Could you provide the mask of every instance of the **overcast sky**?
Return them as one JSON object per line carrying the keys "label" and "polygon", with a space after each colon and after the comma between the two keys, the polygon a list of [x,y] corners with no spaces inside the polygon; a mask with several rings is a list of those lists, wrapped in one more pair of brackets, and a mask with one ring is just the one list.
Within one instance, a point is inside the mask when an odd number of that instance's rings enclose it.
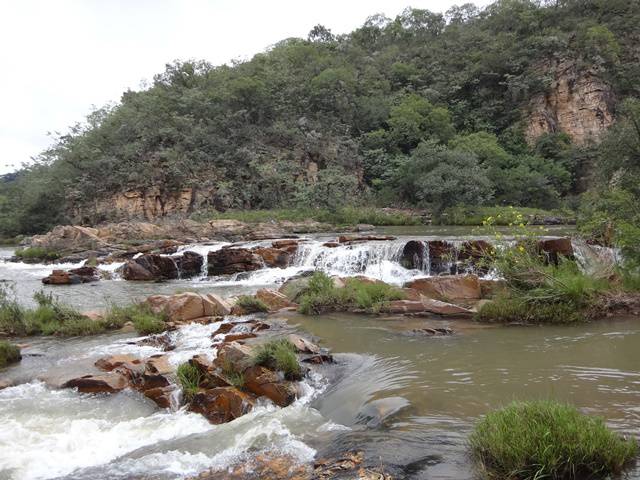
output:
{"label": "overcast sky", "polygon": [[[0,0],[0,61],[3,68],[0,77],[0,174],[17,169],[52,142],[48,132],[65,132],[69,126],[81,120],[95,107],[119,100],[121,93],[127,89],[140,89],[143,81],[162,71],[165,64],[176,59],[204,59],[216,65],[235,59],[247,59],[280,40],[290,37],[305,37],[313,26],[320,23],[337,33],[346,33],[361,25],[368,16],[380,12],[392,18],[407,6],[441,12],[464,0],[219,0]],[[488,1],[476,0],[477,5],[487,5]]]}

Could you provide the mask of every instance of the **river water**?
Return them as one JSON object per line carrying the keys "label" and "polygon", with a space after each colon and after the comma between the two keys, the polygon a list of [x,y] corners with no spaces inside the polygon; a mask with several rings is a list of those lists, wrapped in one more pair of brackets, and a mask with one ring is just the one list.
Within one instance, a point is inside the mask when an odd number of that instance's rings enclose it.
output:
{"label": "river water", "polygon": [[[476,420],[486,412],[515,399],[551,398],[573,402],[584,411],[603,416],[611,427],[626,435],[640,436],[640,323],[637,318],[605,320],[582,325],[559,327],[485,327],[466,321],[372,317],[339,314],[311,317],[290,313],[273,317],[284,331],[302,331],[335,352],[337,364],[318,368],[305,383],[305,396],[283,410],[264,403],[248,415],[225,425],[210,425],[203,417],[183,411],[161,410],[133,390],[113,395],[86,395],[54,387],[67,377],[92,372],[94,360],[112,353],[133,353],[144,356],[159,352],[153,347],[132,345],[136,334],[115,333],[86,338],[29,338],[22,363],[0,371],[0,379],[8,378],[18,385],[0,391],[0,479],[185,478],[212,467],[225,467],[262,451],[288,455],[300,462],[346,450],[364,450],[367,464],[381,466],[397,478],[426,479],[473,479],[476,475],[466,449],[466,438]],[[314,242],[290,269],[273,269],[231,279],[194,279],[155,284],[127,282],[118,279],[83,285],[50,288],[62,299],[84,309],[96,309],[110,302],[122,303],[151,294],[186,289],[230,295],[275,285],[286,277],[307,268],[322,268],[332,273],[351,274],[362,273],[400,282],[426,272],[407,271],[394,262],[393,244],[370,246],[375,252],[363,256],[356,246],[349,252],[324,252]],[[173,333],[177,349],[167,353],[175,366],[197,353],[212,354],[209,336],[215,325],[189,325]],[[26,301],[52,267],[40,265],[2,264],[0,277],[14,282],[20,300]],[[425,337],[409,334],[411,329],[446,325],[457,332],[450,337]],[[425,235],[425,231],[403,232],[409,239]],[[629,477],[640,480],[640,470],[635,469]],[[192,247],[203,251],[220,245]],[[461,238],[450,232],[440,236]]]}

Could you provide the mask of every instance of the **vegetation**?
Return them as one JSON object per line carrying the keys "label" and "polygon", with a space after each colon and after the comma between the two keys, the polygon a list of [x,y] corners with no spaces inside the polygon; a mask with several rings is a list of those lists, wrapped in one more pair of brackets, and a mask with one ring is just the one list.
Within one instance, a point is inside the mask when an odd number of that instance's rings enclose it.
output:
{"label": "vegetation", "polygon": [[[561,210],[547,210],[535,208],[521,207],[516,209],[511,206],[507,207],[465,206],[458,206],[445,209],[436,220],[436,222],[445,225],[456,225],[481,226],[487,218],[494,218],[495,220],[493,224],[497,226],[511,226],[522,221],[528,224],[537,224],[543,219],[549,217],[555,217],[560,219],[564,223],[570,223],[575,220],[575,216],[571,211]],[[520,219],[517,215],[521,215]]]}
{"label": "vegetation", "polygon": [[334,280],[324,273],[318,271],[313,274],[306,289],[300,299],[299,311],[304,314],[319,314],[332,311],[348,311],[357,309],[372,312],[378,312],[386,301],[404,299],[404,294],[401,290],[384,283],[373,282],[356,278],[349,278],[345,280],[345,286],[335,286]]}
{"label": "vegetation", "polygon": [[195,366],[187,362],[180,365],[177,369],[176,374],[182,389],[184,397],[188,400],[192,399],[193,397],[198,391],[199,386],[202,380],[202,375],[199,369]]}
{"label": "vegetation", "polygon": [[238,298],[236,303],[245,313],[253,313],[268,312],[269,308],[264,302],[257,298],[253,296],[247,295],[243,295]]}
{"label": "vegetation", "polygon": [[20,259],[26,261],[43,260],[47,260],[51,261],[60,258],[60,253],[53,251],[40,247],[28,247],[26,248],[20,248],[15,250],[14,255]]}
{"label": "vegetation", "polygon": [[261,365],[267,368],[283,372],[286,378],[290,380],[300,380],[302,377],[302,369],[297,359],[295,347],[288,339],[277,339],[269,341],[258,346],[254,353],[253,361],[255,365]]}
{"label": "vegetation", "polygon": [[142,335],[146,335],[163,332],[166,328],[165,319],[166,316],[152,312],[149,306],[142,303],[124,306],[111,305],[100,322],[108,328],[121,328],[126,322],[132,322],[137,332]]}
{"label": "vegetation", "polygon": [[[113,209],[95,209],[96,204],[125,189],[148,190],[154,188],[166,194],[197,186],[200,195],[196,206],[217,211],[259,209],[319,210],[309,218],[338,216],[333,223],[394,221],[350,214],[344,208],[379,205],[418,206],[440,211],[456,205],[515,205],[549,209],[573,200],[586,187],[581,181],[594,165],[618,161],[617,152],[635,144],[607,142],[600,148],[574,145],[565,133],[550,133],[529,144],[525,140],[526,115],[533,96],[549,91],[553,79],[544,63],[557,58],[575,59],[577,71],[597,70],[612,87],[612,98],[625,99],[640,96],[635,36],[640,13],[638,2],[589,0],[538,1],[502,0],[481,9],[469,3],[449,9],[445,14],[409,8],[393,19],[373,14],[361,27],[346,35],[336,35],[318,24],[305,39],[287,38],[248,61],[215,67],[203,61],[172,62],[145,90],[124,92],[119,103],[101,108],[65,133],[29,167],[4,177],[0,184],[0,236],[37,233],[72,220],[86,224],[112,219]],[[633,136],[632,128],[616,128],[620,136]]]}
{"label": "vegetation", "polygon": [[0,368],[2,368],[21,359],[20,349],[15,345],[9,342],[4,340],[0,340]]}
{"label": "vegetation", "polygon": [[470,444],[474,455],[491,478],[503,478],[527,480],[541,479],[564,480],[588,478],[608,478],[621,473],[637,454],[637,443],[633,440],[626,440],[609,430],[602,419],[581,414],[575,407],[551,401],[533,401],[529,402],[515,402],[500,410],[490,413],[477,424],[470,438]]}

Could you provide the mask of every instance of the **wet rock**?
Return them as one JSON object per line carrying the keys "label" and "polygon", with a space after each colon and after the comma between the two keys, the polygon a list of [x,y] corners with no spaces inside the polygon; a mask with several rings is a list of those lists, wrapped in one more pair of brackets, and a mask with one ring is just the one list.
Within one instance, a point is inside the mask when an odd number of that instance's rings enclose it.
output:
{"label": "wet rock", "polygon": [[153,281],[175,279],[179,276],[176,264],[172,258],[154,254],[146,254],[128,261],[124,266],[122,272],[122,276],[125,280],[138,281]]}
{"label": "wet rock", "polygon": [[407,242],[403,248],[399,263],[405,268],[410,269],[415,269],[423,271],[428,271],[429,267],[428,248],[423,241],[410,240],[412,241]]}
{"label": "wet rock", "polygon": [[97,268],[93,267],[80,267],[75,269],[71,269],[67,271],[57,269],[52,271],[52,272],[49,276],[42,279],[42,284],[55,285],[65,285],[85,283],[94,282],[100,280],[101,276]]}
{"label": "wet rock", "polygon": [[136,341],[136,345],[143,346],[150,346],[162,349],[164,351],[170,351],[175,349],[175,345],[173,344],[172,339],[169,333],[166,332],[161,334],[152,335],[137,342]]}
{"label": "wet rock", "polygon": [[125,389],[128,385],[127,378],[122,374],[115,372],[110,372],[105,374],[87,375],[67,381],[62,386],[62,388],[77,388],[80,393],[114,393]]}
{"label": "wet rock", "polygon": [[253,249],[254,253],[261,257],[265,265],[272,268],[284,268],[288,266],[291,258],[291,254],[283,249],[272,248],[268,247],[261,247]]}
{"label": "wet rock", "polygon": [[0,379],[0,390],[11,387],[12,385],[11,381],[2,379]]}
{"label": "wet rock", "polygon": [[546,255],[548,262],[557,265],[561,257],[573,258],[574,253],[571,239],[567,237],[559,238],[540,240],[538,243],[538,250],[542,253]]}
{"label": "wet rock", "polygon": [[242,272],[252,271],[264,268],[264,261],[259,255],[248,249],[244,248],[223,248],[216,251],[212,251],[208,253],[208,271],[209,275],[227,275]]}
{"label": "wet rock", "polygon": [[145,374],[152,375],[166,375],[172,372],[173,369],[168,360],[168,356],[164,355],[153,355],[146,361],[145,366]]}
{"label": "wet rock", "polygon": [[316,345],[297,334],[290,334],[287,338],[294,346],[298,353],[319,354],[321,349]]}
{"label": "wet rock", "polygon": [[393,236],[386,236],[366,235],[362,236],[362,235],[357,236],[351,235],[342,235],[338,237],[338,242],[341,244],[348,244],[365,242],[370,241],[391,241],[397,238]]}
{"label": "wet rock", "polygon": [[196,293],[188,292],[183,293],[170,296],[160,295],[154,295],[147,298],[146,302],[154,313],[164,313],[170,322],[179,323],[189,322],[201,319],[200,323],[209,323],[214,320],[214,316],[225,315],[229,313],[230,309],[226,303],[218,297],[212,294],[202,296]]}
{"label": "wet rock", "polygon": [[238,341],[238,342],[243,343],[242,340],[244,340],[252,338],[256,338],[258,336],[254,333],[250,332],[241,332],[237,333],[231,333],[226,335],[223,340],[223,343],[226,343]]}
{"label": "wet rock", "polygon": [[203,296],[203,302],[204,312],[205,316],[224,316],[229,315],[231,311],[231,307],[229,303],[218,296],[214,294],[210,293]]}
{"label": "wet rock", "polygon": [[445,336],[452,335],[455,333],[452,329],[444,327],[438,327],[434,328],[427,327],[423,328],[413,329],[409,331],[410,334],[422,336]]}
{"label": "wet rock", "polygon": [[283,250],[292,255],[296,252],[298,248],[299,240],[295,239],[286,239],[284,240],[279,240],[272,242],[272,247],[278,249]]}
{"label": "wet rock", "polygon": [[429,298],[444,300],[476,300],[481,298],[481,288],[479,280],[476,275],[453,275],[449,276],[439,276],[416,279],[405,284],[404,286],[418,291],[423,295]]}
{"label": "wet rock", "polygon": [[334,363],[334,359],[332,355],[328,354],[324,354],[320,353],[321,354],[315,354],[304,356],[301,360],[302,362],[307,363],[316,364],[316,365],[328,363]]}
{"label": "wet rock", "polygon": [[138,365],[142,364],[142,360],[134,355],[130,354],[120,354],[118,355],[113,355],[106,357],[100,359],[96,361],[94,365],[98,368],[105,371],[111,371],[118,367],[126,364],[133,365]]}
{"label": "wet rock", "polygon": [[429,267],[430,274],[451,273],[452,265],[452,261],[455,259],[456,253],[454,246],[450,242],[439,240],[428,241],[429,259],[430,264]]}
{"label": "wet rock", "polygon": [[212,338],[220,334],[224,334],[228,333],[234,328],[235,324],[231,323],[222,323],[218,328],[218,329],[211,334]]}
{"label": "wet rock", "polygon": [[143,391],[144,396],[150,399],[156,403],[160,408],[171,408],[173,405],[173,399],[176,393],[177,389],[175,385],[169,385],[169,386],[150,388]]}
{"label": "wet rock", "polygon": [[232,366],[234,370],[241,373],[252,364],[252,349],[245,345],[240,344],[236,342],[225,343],[219,350],[215,362],[216,366],[223,369],[226,367]]}
{"label": "wet rock", "polygon": [[389,397],[371,401],[367,403],[357,415],[356,422],[365,425],[370,428],[378,428],[395,415],[404,410],[410,407],[410,403],[406,398],[395,396],[397,397]]}
{"label": "wet rock", "polygon": [[289,300],[286,295],[278,291],[273,290],[269,289],[261,289],[256,292],[255,296],[269,307],[269,311],[274,312],[284,308],[296,307],[297,305]]}
{"label": "wet rock", "polygon": [[231,421],[247,413],[252,409],[255,402],[254,398],[248,394],[239,390],[234,387],[218,387],[196,393],[190,403],[189,410],[201,414],[213,424],[219,424]]}
{"label": "wet rock", "polygon": [[204,257],[196,252],[186,251],[182,255],[173,258],[175,262],[181,278],[186,278],[195,276],[199,276],[202,272],[202,268],[204,263]]}
{"label": "wet rock", "polygon": [[339,246],[341,245],[337,242],[326,242],[321,245],[328,248],[334,248]]}
{"label": "wet rock", "polygon": [[287,406],[294,402],[299,393],[298,389],[294,383],[282,380],[278,374],[261,366],[257,365],[246,369],[243,373],[244,382],[243,387],[257,396],[265,396],[281,407]]}
{"label": "wet rock", "polygon": [[311,276],[313,272],[306,272],[302,274],[291,278],[286,281],[278,290],[279,292],[284,294],[291,302],[297,302],[304,293],[308,287]]}

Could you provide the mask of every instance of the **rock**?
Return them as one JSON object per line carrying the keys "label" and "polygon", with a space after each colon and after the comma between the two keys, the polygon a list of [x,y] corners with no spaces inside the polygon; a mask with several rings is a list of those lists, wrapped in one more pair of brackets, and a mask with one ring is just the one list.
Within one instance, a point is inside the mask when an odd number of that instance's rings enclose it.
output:
{"label": "rock", "polygon": [[375,230],[375,226],[370,224],[358,224],[355,226],[355,230],[358,232],[369,232]]}
{"label": "rock", "polygon": [[195,276],[199,276],[202,272],[202,268],[204,263],[204,257],[196,252],[186,251],[181,255],[173,258],[175,262],[181,278],[186,278]]}
{"label": "rock", "polygon": [[341,245],[337,242],[326,242],[322,244],[324,247],[331,248],[339,247]]}
{"label": "rock", "polygon": [[451,273],[451,267],[456,253],[455,250],[454,245],[449,242],[440,240],[433,240],[428,242],[429,258],[430,262],[429,271],[432,275],[443,273]]}
{"label": "rock", "polygon": [[538,243],[538,250],[542,253],[546,255],[548,262],[557,265],[561,257],[573,258],[574,253],[571,239],[567,237],[559,238],[540,240]]}
{"label": "rock", "polygon": [[244,248],[223,248],[216,251],[212,251],[208,253],[208,271],[209,275],[227,275],[241,272],[252,271],[264,268],[264,261],[259,255],[248,249]]}
{"label": "rock", "polygon": [[107,247],[109,244],[98,236],[98,230],[94,228],[67,225],[65,226],[58,226],[46,234],[42,235],[36,235],[31,238],[29,245],[33,247],[40,247],[50,251],[73,252],[85,250],[93,250],[100,248]]}
{"label": "rock", "polygon": [[241,373],[252,364],[252,350],[250,347],[234,342],[224,344],[219,350],[215,362],[216,366],[225,370],[231,366],[237,372]]}
{"label": "rock", "polygon": [[160,334],[152,335],[137,342],[136,341],[136,345],[143,346],[151,346],[159,348],[165,351],[170,351],[175,349],[175,346],[172,342],[171,335],[167,332]]}
{"label": "rock", "polygon": [[12,385],[11,381],[9,380],[0,379],[0,390],[11,387]]}
{"label": "rock", "polygon": [[154,254],[145,254],[129,261],[123,266],[122,275],[125,280],[138,281],[152,281],[173,279],[177,279],[179,275],[177,266],[172,258]]}
{"label": "rock", "polygon": [[227,343],[231,342],[244,340],[257,337],[258,336],[254,333],[248,332],[241,332],[237,333],[233,333],[227,334],[224,338],[223,343]]}
{"label": "rock", "polygon": [[358,243],[370,241],[391,241],[397,238],[393,236],[382,236],[370,235],[360,236],[346,235],[342,235],[338,237],[338,242],[341,244],[345,244]]}
{"label": "rock", "polygon": [[273,312],[284,308],[295,307],[297,306],[288,299],[286,295],[280,292],[269,289],[261,289],[256,292],[255,296],[269,307],[269,311]]}
{"label": "rock", "polygon": [[218,329],[211,334],[212,338],[220,334],[225,334],[229,332],[234,328],[235,324],[231,323],[222,323],[218,328]]}
{"label": "rock", "polygon": [[145,374],[152,375],[165,375],[171,373],[173,370],[168,360],[168,356],[164,355],[153,355],[146,361],[145,366]]}
{"label": "rock", "polygon": [[320,354],[320,348],[316,345],[307,340],[299,335],[291,334],[286,338],[295,346],[297,353]]}
{"label": "rock", "polygon": [[423,297],[421,301],[403,300],[398,300],[389,302],[382,307],[381,311],[392,314],[410,314],[417,315],[431,313],[441,315],[470,315],[472,311],[463,307],[449,303]]}
{"label": "rock", "polygon": [[202,354],[198,354],[193,356],[189,361],[189,364],[196,367],[200,372],[204,374],[213,368],[213,364],[211,360],[207,356]]}
{"label": "rock", "polygon": [[285,251],[291,255],[295,254],[298,248],[299,240],[293,239],[286,239],[284,240],[279,240],[272,242],[272,247],[278,249]]}
{"label": "rock", "polygon": [[231,307],[229,303],[218,296],[214,294],[210,293],[203,296],[203,302],[204,312],[205,316],[225,316],[231,314]]}
{"label": "rock", "polygon": [[225,303],[211,295],[204,297],[192,292],[187,292],[170,296],[158,295],[154,295],[147,298],[146,302],[150,307],[153,312],[157,314],[164,313],[170,322],[183,323],[206,317],[216,311],[222,311],[222,305]]}
{"label": "rock", "polygon": [[162,387],[149,388],[143,391],[144,396],[150,399],[156,403],[160,408],[171,408],[173,405],[173,399],[177,388],[173,385]]}
{"label": "rock", "polygon": [[412,240],[407,242],[403,248],[399,263],[405,268],[410,269],[415,269],[423,271],[428,271],[429,265],[428,247],[421,241]]}
{"label": "rock", "polygon": [[451,335],[455,332],[452,329],[444,327],[440,327],[434,328],[424,327],[426,328],[413,329],[409,332],[416,335],[433,336],[446,336]]}
{"label": "rock", "polygon": [[123,390],[128,386],[128,382],[125,376],[116,372],[109,372],[109,373],[93,375],[87,375],[67,381],[62,386],[62,388],[77,388],[80,393],[114,393]]}
{"label": "rock", "polygon": [[113,355],[106,357],[100,359],[95,362],[95,366],[100,369],[106,371],[111,371],[125,364],[134,365],[139,365],[143,362],[133,354],[121,354],[117,355]]}
{"label": "rock", "polygon": [[247,413],[253,408],[254,400],[250,395],[241,391],[234,387],[218,387],[196,393],[190,403],[189,410],[204,415],[212,424],[219,424],[231,421]]}
{"label": "rock", "polygon": [[305,363],[319,364],[330,363],[334,363],[334,359],[332,355],[328,354],[314,354],[303,357],[301,361]]}
{"label": "rock", "polygon": [[449,276],[439,276],[422,278],[413,280],[405,284],[404,287],[416,290],[426,297],[443,300],[476,300],[481,298],[481,289],[479,280],[476,275],[453,275]]}
{"label": "rock", "polygon": [[422,303],[426,312],[447,316],[447,315],[458,316],[465,316],[473,314],[472,310],[456,305],[449,303],[433,299],[423,298]]}
{"label": "rock", "polygon": [[264,396],[270,399],[278,406],[283,407],[290,405],[297,397],[299,392],[294,383],[281,380],[278,374],[261,366],[257,365],[245,370],[243,374],[244,380],[243,388],[253,393],[257,396]]}
{"label": "rock", "polygon": [[101,276],[97,268],[93,267],[80,267],[75,269],[71,269],[67,271],[61,270],[53,270],[49,276],[42,279],[43,284],[58,285],[64,285],[84,283],[94,282],[100,280]]}
{"label": "rock", "polygon": [[273,248],[267,247],[260,247],[253,249],[253,252],[262,258],[264,265],[273,268],[284,268],[288,266],[290,262],[291,257],[290,253],[282,249]]}
{"label": "rock", "polygon": [[306,273],[293,277],[287,280],[278,290],[279,292],[284,294],[291,302],[297,302],[302,294],[305,292],[308,287],[310,279],[312,272],[306,272]]}

